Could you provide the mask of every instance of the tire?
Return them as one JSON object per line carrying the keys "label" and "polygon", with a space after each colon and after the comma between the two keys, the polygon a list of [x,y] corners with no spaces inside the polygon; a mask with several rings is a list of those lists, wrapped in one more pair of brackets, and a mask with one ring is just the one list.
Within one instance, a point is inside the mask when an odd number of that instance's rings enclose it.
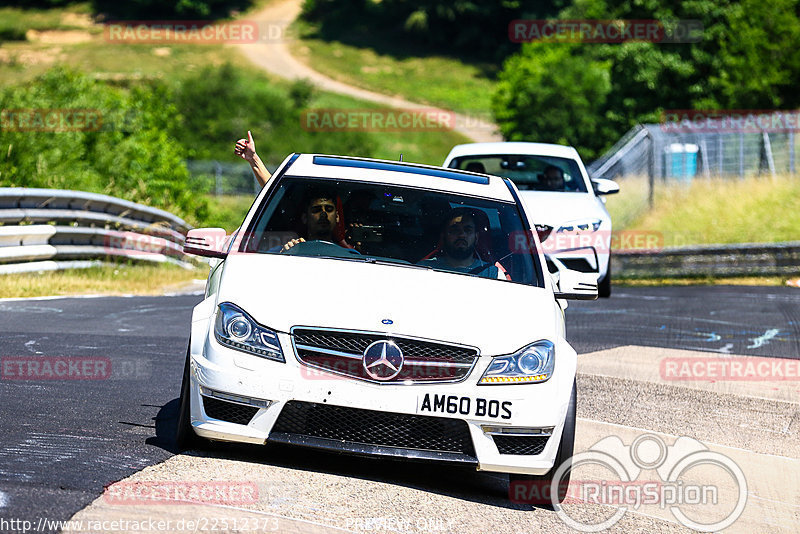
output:
{"label": "tire", "polygon": [[556,502],[561,503],[565,499],[570,479],[571,461],[574,450],[577,390],[575,381],[572,388],[565,424],[560,443],[552,469],[546,475],[529,475],[509,474],[510,481],[509,496],[515,495],[515,486],[522,484],[530,488],[525,499],[515,502],[522,502],[526,504],[549,505],[553,504],[548,488],[552,480],[552,477],[562,464],[566,463],[568,466],[558,485],[558,497]]}
{"label": "tire", "polygon": [[175,437],[175,442],[179,452],[189,449],[202,449],[208,444],[207,440],[197,435],[194,430],[191,424],[191,406],[189,364],[190,355],[187,348],[187,355],[183,373],[179,403],[178,414]]}
{"label": "tire", "polygon": [[610,258],[606,275],[598,284],[598,296],[601,298],[606,298],[610,297],[611,293],[611,281],[612,277],[611,272],[611,264]]}

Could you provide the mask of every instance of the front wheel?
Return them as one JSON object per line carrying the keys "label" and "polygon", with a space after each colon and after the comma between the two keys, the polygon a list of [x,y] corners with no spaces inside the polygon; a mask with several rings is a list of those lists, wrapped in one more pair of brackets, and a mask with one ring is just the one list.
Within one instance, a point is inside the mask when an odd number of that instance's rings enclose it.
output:
{"label": "front wheel", "polygon": [[611,277],[612,279],[611,270],[611,264],[609,260],[606,276],[598,283],[598,296],[602,298],[606,298],[610,297],[611,293]]}
{"label": "front wheel", "polygon": [[[540,505],[550,505],[554,502],[561,503],[565,499],[570,479],[570,470],[574,448],[576,417],[576,400],[577,392],[575,381],[573,385],[566,417],[565,423],[554,464],[550,471],[544,475],[528,475],[510,474],[509,495],[512,501]],[[556,499],[552,499],[550,491],[552,477],[561,465],[567,463],[566,470],[558,482]]]}
{"label": "front wheel", "polygon": [[183,373],[179,405],[175,440],[178,451],[203,448],[208,442],[196,434],[191,424],[191,406],[190,383],[189,369],[190,365],[190,355],[187,348],[187,355]]}

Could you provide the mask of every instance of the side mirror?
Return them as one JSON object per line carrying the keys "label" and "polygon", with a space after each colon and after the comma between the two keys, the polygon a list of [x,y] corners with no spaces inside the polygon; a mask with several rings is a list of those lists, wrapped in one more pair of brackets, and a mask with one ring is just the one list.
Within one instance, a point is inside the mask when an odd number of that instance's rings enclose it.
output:
{"label": "side mirror", "polygon": [[598,179],[591,179],[592,185],[596,195],[606,195],[615,194],[620,191],[619,185],[613,180],[597,178]]}
{"label": "side mirror", "polygon": [[228,242],[225,229],[219,228],[199,228],[190,230],[187,234],[183,249],[183,253],[212,258],[225,258],[227,255],[227,248]]}
{"label": "side mirror", "polygon": [[550,261],[556,266],[558,272],[553,274],[556,285],[556,289],[554,295],[556,299],[579,300],[596,300],[598,297],[597,275],[593,273],[584,273],[568,269],[562,262],[555,258],[549,257]]}

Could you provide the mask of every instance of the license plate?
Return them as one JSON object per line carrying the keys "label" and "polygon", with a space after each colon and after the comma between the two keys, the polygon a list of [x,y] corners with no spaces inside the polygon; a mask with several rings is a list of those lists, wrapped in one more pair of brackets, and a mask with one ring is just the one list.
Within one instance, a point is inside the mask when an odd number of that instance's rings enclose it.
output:
{"label": "license plate", "polygon": [[452,395],[426,393],[418,398],[418,413],[438,413],[476,417],[484,417],[498,419],[512,419],[512,401],[501,401],[490,399]]}

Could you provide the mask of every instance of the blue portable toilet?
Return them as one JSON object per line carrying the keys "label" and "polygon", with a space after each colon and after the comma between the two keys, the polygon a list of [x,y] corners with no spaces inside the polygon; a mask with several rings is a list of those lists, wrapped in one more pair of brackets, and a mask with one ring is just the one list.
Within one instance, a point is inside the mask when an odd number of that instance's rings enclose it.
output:
{"label": "blue portable toilet", "polygon": [[674,178],[683,181],[689,182],[697,175],[697,163],[699,148],[697,144],[691,144],[673,143],[665,148],[665,169],[667,178]]}

